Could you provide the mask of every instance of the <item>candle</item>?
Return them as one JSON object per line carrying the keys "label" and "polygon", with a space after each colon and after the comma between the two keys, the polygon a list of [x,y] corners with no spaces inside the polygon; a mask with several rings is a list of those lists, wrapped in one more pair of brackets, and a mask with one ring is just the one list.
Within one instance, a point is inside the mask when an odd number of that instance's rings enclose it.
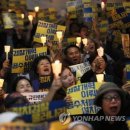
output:
{"label": "candle", "polygon": [[53,72],[57,79],[58,76],[59,78],[59,74],[61,73],[62,66],[62,62],[61,64],[59,60],[57,60],[53,63],[52,64],[52,68]]}
{"label": "candle", "polygon": [[43,47],[45,45],[46,41],[46,36],[42,36],[41,39],[42,44],[43,42]]}
{"label": "candle", "polygon": [[89,39],[86,38],[82,39],[83,44],[86,46],[87,46],[88,42],[88,40]]}
{"label": "candle", "polygon": [[8,60],[8,54],[10,51],[10,46],[6,46],[8,45],[4,46],[5,51],[6,55],[6,60]]}
{"label": "candle", "polygon": [[32,15],[28,15],[28,18],[31,23],[32,23],[33,17]]}
{"label": "candle", "polygon": [[80,46],[81,41],[81,37],[77,37],[76,40],[77,44],[75,45]]}
{"label": "candle", "polygon": [[101,5],[102,10],[106,9],[105,8],[105,4],[102,0]]}
{"label": "candle", "polygon": [[104,51],[103,47],[99,47],[97,50],[98,56],[101,57],[104,55]]}
{"label": "candle", "polygon": [[96,74],[97,82],[103,82],[104,80],[104,74]]}
{"label": "candle", "polygon": [[76,40],[76,41],[79,45],[81,42],[81,37],[77,37]]}
{"label": "candle", "polygon": [[4,79],[0,79],[0,88],[2,88],[3,87]]}
{"label": "candle", "polygon": [[62,31],[57,31],[56,34],[59,41],[60,43],[63,36]]}
{"label": "candle", "polygon": [[39,10],[39,6],[35,6],[37,7],[34,7],[35,12],[38,12]]}
{"label": "candle", "polygon": [[24,19],[24,14],[21,14],[21,18]]}

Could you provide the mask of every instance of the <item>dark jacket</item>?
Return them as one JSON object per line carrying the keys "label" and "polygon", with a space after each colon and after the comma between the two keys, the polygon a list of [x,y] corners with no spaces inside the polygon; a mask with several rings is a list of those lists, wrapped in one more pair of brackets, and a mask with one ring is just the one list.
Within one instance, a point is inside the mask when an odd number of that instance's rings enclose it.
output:
{"label": "dark jacket", "polygon": [[90,122],[92,125],[94,129],[95,130],[128,130],[128,128],[126,122],[126,117],[125,116],[118,116],[118,120],[119,118],[120,117],[121,121],[119,121],[109,122],[104,114],[102,110],[100,110],[97,114],[97,116],[104,116],[104,119],[102,121],[98,121]]}

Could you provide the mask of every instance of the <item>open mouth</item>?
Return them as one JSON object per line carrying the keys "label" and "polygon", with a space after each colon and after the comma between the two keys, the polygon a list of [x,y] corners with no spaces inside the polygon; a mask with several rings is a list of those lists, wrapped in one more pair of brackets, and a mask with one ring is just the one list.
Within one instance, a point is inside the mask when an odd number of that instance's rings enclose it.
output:
{"label": "open mouth", "polygon": [[49,71],[49,68],[45,68],[44,71],[47,72]]}
{"label": "open mouth", "polygon": [[118,107],[116,106],[112,106],[114,107],[110,107],[111,112],[116,113],[118,111]]}

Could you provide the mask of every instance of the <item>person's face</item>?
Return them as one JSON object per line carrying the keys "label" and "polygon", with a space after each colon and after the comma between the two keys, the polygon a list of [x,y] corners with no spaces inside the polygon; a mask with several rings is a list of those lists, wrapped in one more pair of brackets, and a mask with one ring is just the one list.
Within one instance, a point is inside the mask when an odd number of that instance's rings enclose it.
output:
{"label": "person's face", "polygon": [[84,27],[83,27],[80,32],[81,37],[84,38],[87,36],[88,36],[88,29]]}
{"label": "person's face", "polygon": [[102,101],[102,108],[105,114],[106,115],[111,116],[115,116],[120,112],[121,106],[121,99],[119,94],[115,91],[110,91],[104,95]]}
{"label": "person's face", "polygon": [[16,90],[16,91],[21,93],[28,92],[33,92],[33,89],[31,85],[28,80],[24,79],[22,79],[17,83]]}
{"label": "person's face", "polygon": [[80,64],[81,60],[81,54],[79,50],[75,47],[72,47],[68,49],[67,52],[67,58],[73,65],[78,64]]}
{"label": "person's face", "polygon": [[76,81],[75,77],[74,76],[71,71],[67,68],[64,70],[63,71],[61,75],[61,80],[64,88],[67,88],[73,85],[75,85]]}
{"label": "person's face", "polygon": [[99,74],[104,72],[106,67],[106,63],[104,59],[103,58],[98,56],[99,57],[96,57],[92,63],[92,67],[95,72],[95,73]]}
{"label": "person's face", "polygon": [[37,66],[37,72],[39,75],[40,76],[46,76],[51,74],[51,66],[50,62],[46,59],[44,59],[40,61],[39,62]]}
{"label": "person's face", "polygon": [[95,53],[96,49],[94,42],[93,42],[90,40],[88,40],[88,46],[87,44],[88,52],[90,55]]}
{"label": "person's face", "polygon": [[83,125],[78,125],[76,126],[72,129],[70,130],[91,130],[89,128]]}

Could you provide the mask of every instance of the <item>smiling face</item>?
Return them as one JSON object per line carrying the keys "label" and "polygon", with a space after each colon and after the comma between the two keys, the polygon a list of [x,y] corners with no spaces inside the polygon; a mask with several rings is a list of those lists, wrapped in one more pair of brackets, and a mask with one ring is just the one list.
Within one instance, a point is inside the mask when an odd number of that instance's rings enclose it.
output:
{"label": "smiling face", "polygon": [[67,88],[73,85],[75,85],[76,81],[76,80],[72,72],[67,68],[65,68],[61,74],[61,80],[64,88]]}
{"label": "smiling face", "polygon": [[21,93],[28,92],[33,92],[33,89],[31,85],[28,80],[24,79],[20,79],[22,80],[18,80],[20,81],[18,82],[16,87],[16,91]]}
{"label": "smiling face", "polygon": [[118,115],[119,111],[120,113],[121,105],[121,99],[119,94],[115,91],[109,91],[108,93],[104,94],[102,101],[102,108],[105,114],[106,115],[110,116],[114,116]]}
{"label": "smiling face", "polygon": [[40,60],[37,66],[37,72],[39,75],[40,76],[46,76],[51,74],[51,66],[50,62],[46,59],[41,59],[43,60]]}
{"label": "smiling face", "polygon": [[67,52],[67,59],[73,64],[71,65],[80,64],[81,60],[81,54],[79,50],[77,49],[79,48],[73,47],[72,47],[68,49]]}

